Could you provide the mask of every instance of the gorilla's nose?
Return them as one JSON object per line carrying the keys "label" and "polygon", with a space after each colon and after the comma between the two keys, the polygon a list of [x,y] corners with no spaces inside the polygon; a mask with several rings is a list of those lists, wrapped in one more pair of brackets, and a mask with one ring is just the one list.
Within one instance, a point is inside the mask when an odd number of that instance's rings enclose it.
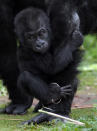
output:
{"label": "gorilla's nose", "polygon": [[41,48],[45,43],[43,41],[42,43],[38,43],[36,46],[39,48]]}

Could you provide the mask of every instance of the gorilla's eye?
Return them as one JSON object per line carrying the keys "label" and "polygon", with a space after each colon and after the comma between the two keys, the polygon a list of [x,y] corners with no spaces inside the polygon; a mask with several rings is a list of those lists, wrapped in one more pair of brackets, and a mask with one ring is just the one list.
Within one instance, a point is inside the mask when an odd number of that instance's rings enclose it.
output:
{"label": "gorilla's eye", "polygon": [[27,35],[27,40],[34,40],[35,38],[35,36],[31,34],[32,35]]}
{"label": "gorilla's eye", "polygon": [[38,34],[39,36],[43,36],[46,32],[46,30],[45,29],[41,29]]}

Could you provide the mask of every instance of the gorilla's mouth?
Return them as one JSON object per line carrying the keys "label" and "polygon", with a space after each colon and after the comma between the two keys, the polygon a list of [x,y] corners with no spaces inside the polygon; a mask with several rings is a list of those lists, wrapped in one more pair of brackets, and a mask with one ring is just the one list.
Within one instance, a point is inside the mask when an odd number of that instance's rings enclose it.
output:
{"label": "gorilla's mouth", "polygon": [[36,52],[41,53],[45,53],[49,48],[48,44],[46,43],[42,45],[37,45],[33,47],[33,50]]}

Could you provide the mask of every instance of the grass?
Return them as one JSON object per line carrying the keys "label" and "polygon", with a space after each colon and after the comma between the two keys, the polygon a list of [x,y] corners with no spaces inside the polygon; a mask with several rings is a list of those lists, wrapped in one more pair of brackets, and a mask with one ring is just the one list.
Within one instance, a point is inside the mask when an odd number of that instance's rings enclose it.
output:
{"label": "grass", "polygon": [[91,87],[92,89],[97,87],[97,36],[93,35],[87,35],[84,40],[84,43],[82,49],[85,50],[85,53],[82,61],[79,67],[79,69],[81,72],[79,76],[80,82],[80,89],[87,86]]}
{"label": "grass", "polygon": [[85,50],[85,55],[84,56],[82,65],[85,65],[83,66],[87,65],[91,65],[96,63],[97,65],[97,35],[87,35],[84,39],[83,49]]}
{"label": "grass", "polygon": [[7,92],[5,86],[4,88],[3,83],[0,79],[0,96],[6,96]]}
{"label": "grass", "polygon": [[[72,118],[80,121],[85,123],[85,126],[83,127],[77,126],[69,123],[65,124],[60,122],[56,123],[57,122],[48,123],[44,123],[40,125],[36,125],[30,124],[32,125],[28,126],[27,125],[23,127],[23,126],[20,127],[19,125],[22,121],[27,120],[37,114],[32,113],[32,109],[30,109],[26,115],[21,116],[15,115],[17,116],[7,115],[0,115],[0,131],[97,131],[97,105],[95,105],[95,108],[83,109],[76,109],[72,110],[71,116]],[[78,76],[80,80],[79,91],[82,90],[85,92],[85,88],[83,87],[90,87],[92,93],[93,92],[97,92],[97,41],[95,36],[91,36],[89,35],[85,37],[85,41],[83,46],[82,49],[85,50],[85,55],[83,59],[83,62],[81,63],[79,68],[81,71],[80,75]],[[0,95],[6,95],[6,91],[3,87],[2,89],[2,81],[0,81]],[[12,120],[13,119],[15,120]]]}
{"label": "grass", "polygon": [[87,71],[81,72],[80,76],[79,74],[80,83],[80,87],[79,85],[80,89],[82,89],[83,91],[84,87],[90,87],[91,87],[91,88],[96,90],[97,86],[97,71],[93,70],[95,71]]}
{"label": "grass", "polygon": [[[89,109],[80,109],[74,110],[76,109],[72,110],[71,118],[72,117],[74,119],[78,120],[85,123],[85,126],[83,127],[67,123],[67,124],[60,122],[57,123],[53,121],[54,122],[48,123],[44,123],[40,125],[36,125],[30,124],[32,125],[28,126],[27,125],[23,127],[24,126],[20,126],[20,124],[22,121],[30,119],[31,117],[35,115],[36,114],[32,114],[32,110],[30,108],[30,111],[25,115],[21,116],[15,115],[17,116],[7,115],[0,115],[0,131],[37,131],[35,130],[40,131],[97,131],[97,110],[96,108],[93,108]],[[19,120],[15,121],[17,120],[14,119],[21,119]],[[15,120],[12,120],[13,119]]]}

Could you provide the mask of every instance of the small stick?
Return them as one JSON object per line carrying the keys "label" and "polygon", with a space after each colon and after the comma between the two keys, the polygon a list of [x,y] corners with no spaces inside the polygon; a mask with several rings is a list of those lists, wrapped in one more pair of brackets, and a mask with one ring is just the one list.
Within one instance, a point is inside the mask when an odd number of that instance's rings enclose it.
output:
{"label": "small stick", "polygon": [[80,122],[69,118],[67,117],[62,116],[54,113],[45,111],[43,110],[39,110],[39,112],[48,114],[59,118],[64,119],[71,122],[71,123],[82,126],[85,126],[85,123]]}
{"label": "small stick", "polygon": [[15,121],[23,121],[23,119],[8,119],[0,118],[0,120],[4,120]]}
{"label": "small stick", "polygon": [[81,106],[83,107],[79,106],[75,106],[71,108],[73,109],[84,109],[89,108],[93,108],[95,106],[90,105],[92,106]]}

